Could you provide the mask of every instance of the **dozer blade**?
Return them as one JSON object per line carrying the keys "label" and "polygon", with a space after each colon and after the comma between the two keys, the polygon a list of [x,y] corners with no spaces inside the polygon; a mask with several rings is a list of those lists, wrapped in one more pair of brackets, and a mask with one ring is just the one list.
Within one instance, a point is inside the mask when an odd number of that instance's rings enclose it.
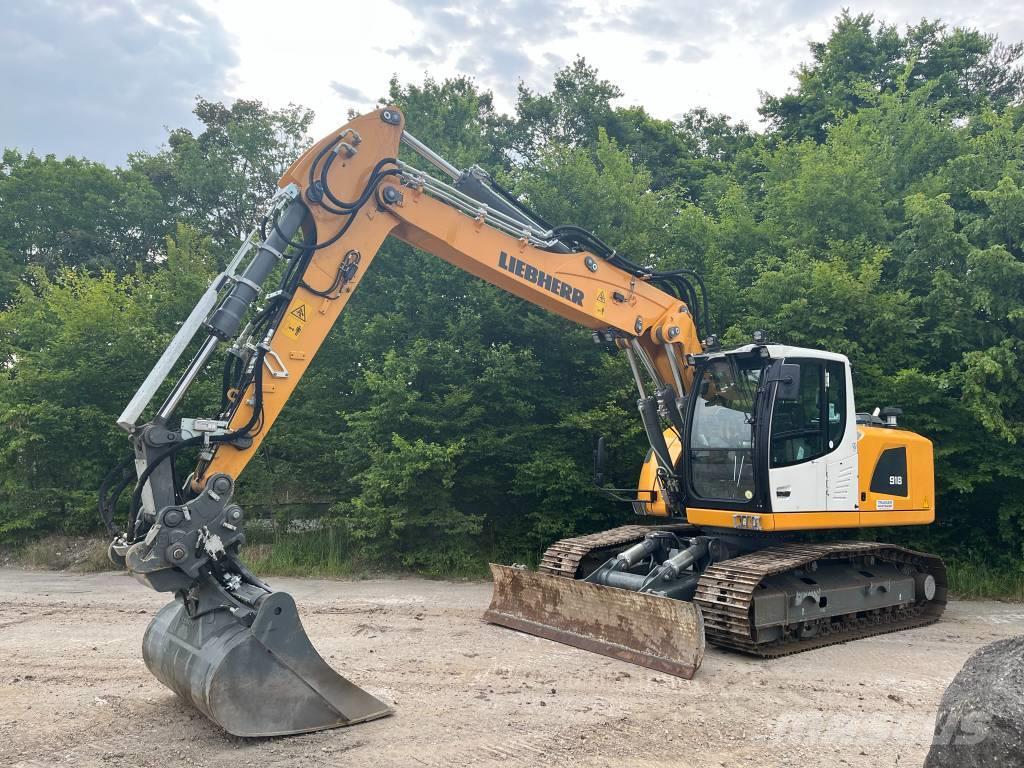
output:
{"label": "dozer blade", "polygon": [[692,678],[702,661],[705,647],[703,622],[700,610],[692,603],[649,594],[614,588],[491,563],[494,590],[490,606],[483,616],[486,621],[688,679]]}
{"label": "dozer blade", "polygon": [[262,599],[251,627],[241,624],[229,610],[214,609],[192,619],[180,597],[163,608],[149,625],[143,641],[143,655],[148,668],[163,683],[229,733],[246,738],[296,734],[358,723],[391,714],[390,707],[335,672],[314,649],[300,622],[293,598],[285,592],[272,592]]}

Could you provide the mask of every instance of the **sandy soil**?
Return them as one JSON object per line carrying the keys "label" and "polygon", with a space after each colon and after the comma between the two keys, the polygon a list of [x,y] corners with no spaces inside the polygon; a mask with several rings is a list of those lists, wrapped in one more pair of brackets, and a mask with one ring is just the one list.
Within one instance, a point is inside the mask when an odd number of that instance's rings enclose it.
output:
{"label": "sandy soil", "polygon": [[73,575],[0,569],[0,765],[7,766],[365,766],[674,766],[920,766],[928,747],[940,694],[970,653],[985,642],[1024,632],[1024,606],[975,602],[952,603],[940,624],[766,662],[710,649],[697,677],[689,682],[484,623],[479,618],[489,599],[490,584],[436,582],[413,579],[350,582],[274,579],[272,585],[295,595],[312,641],[336,669],[397,708],[395,716],[354,727],[290,738],[243,740],[225,735],[150,676],[141,658],[141,637],[150,618],[167,599],[118,574]]}

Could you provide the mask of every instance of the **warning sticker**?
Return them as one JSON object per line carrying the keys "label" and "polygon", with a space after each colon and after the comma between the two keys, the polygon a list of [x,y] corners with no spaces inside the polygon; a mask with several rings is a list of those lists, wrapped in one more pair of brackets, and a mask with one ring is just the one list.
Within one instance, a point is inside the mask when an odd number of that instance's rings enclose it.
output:
{"label": "warning sticker", "polygon": [[894,499],[877,499],[876,502],[876,510],[894,510]]}
{"label": "warning sticker", "polygon": [[290,309],[283,322],[282,329],[286,336],[296,339],[299,337],[307,320],[307,307],[304,302]]}
{"label": "warning sticker", "polygon": [[594,302],[594,314],[600,317],[604,317],[606,309],[607,303],[606,295],[604,289],[600,289]]}

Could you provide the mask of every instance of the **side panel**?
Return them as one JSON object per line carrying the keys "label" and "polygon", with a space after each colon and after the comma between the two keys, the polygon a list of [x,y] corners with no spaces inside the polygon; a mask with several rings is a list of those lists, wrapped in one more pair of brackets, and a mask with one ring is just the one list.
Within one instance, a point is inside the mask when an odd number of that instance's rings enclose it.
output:
{"label": "side panel", "polygon": [[888,522],[896,513],[916,510],[922,513],[920,523],[928,523],[934,521],[934,472],[932,443],[927,438],[905,430],[873,426],[858,425],[858,443],[860,508],[867,525],[891,525],[896,523]]}
{"label": "side panel", "polygon": [[[669,517],[669,512],[657,478],[657,471],[658,465],[652,451],[649,451],[641,468],[638,484],[638,499],[651,499],[651,501],[643,503],[643,514],[659,517]],[[665,429],[664,434],[672,461],[678,464],[681,448],[681,442],[673,429]]]}
{"label": "side panel", "polygon": [[933,510],[907,510],[891,512],[861,512],[857,511],[835,512],[767,513],[743,512],[690,507],[687,511],[687,522],[701,527],[761,531],[779,531],[824,530],[865,527],[915,525],[928,524],[934,520]]}
{"label": "side panel", "polygon": [[687,509],[687,522],[701,527],[761,531],[817,530],[861,527],[860,515],[857,511],[845,512],[824,512],[826,511],[773,513],[741,512],[692,507]]}
{"label": "side panel", "polygon": [[830,461],[826,466],[826,483],[827,491],[826,506],[829,511],[854,510],[858,508],[858,460],[856,452],[856,443],[854,442],[854,449],[851,455],[839,460]]}
{"label": "side panel", "polygon": [[805,512],[824,509],[826,505],[826,463],[824,458],[814,460],[788,467],[774,468],[769,471],[770,497],[773,512],[784,513]]}

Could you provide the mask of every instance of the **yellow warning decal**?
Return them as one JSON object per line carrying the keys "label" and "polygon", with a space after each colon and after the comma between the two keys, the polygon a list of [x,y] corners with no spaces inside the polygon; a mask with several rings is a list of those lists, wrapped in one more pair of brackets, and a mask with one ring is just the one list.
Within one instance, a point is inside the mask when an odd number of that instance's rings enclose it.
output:
{"label": "yellow warning decal", "polygon": [[601,289],[598,293],[594,305],[594,314],[600,317],[604,317],[607,303],[606,295],[604,289]]}
{"label": "yellow warning decal", "polygon": [[299,337],[307,320],[307,307],[305,303],[301,303],[290,309],[283,322],[282,329],[285,335],[295,339]]}

